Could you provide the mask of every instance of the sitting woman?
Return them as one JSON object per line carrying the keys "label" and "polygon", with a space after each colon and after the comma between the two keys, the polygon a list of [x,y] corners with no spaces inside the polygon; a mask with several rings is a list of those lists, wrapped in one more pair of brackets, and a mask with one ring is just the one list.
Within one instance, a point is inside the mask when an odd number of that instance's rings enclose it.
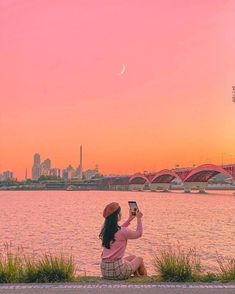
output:
{"label": "sitting woman", "polygon": [[[138,210],[134,216],[130,210],[128,220],[119,227],[118,223],[121,219],[121,209],[118,203],[112,202],[106,206],[103,212],[103,216],[105,219],[104,224],[101,231],[99,236],[102,241],[103,250],[101,256],[102,260],[100,265],[102,274],[103,277],[107,279],[126,279],[132,275],[139,276],[147,275],[147,272],[143,262],[143,258],[139,256],[131,255],[123,258],[127,244],[127,239],[136,239],[142,236],[142,219],[143,214]],[[137,220],[137,227],[135,231],[127,228],[130,223],[136,216]]]}

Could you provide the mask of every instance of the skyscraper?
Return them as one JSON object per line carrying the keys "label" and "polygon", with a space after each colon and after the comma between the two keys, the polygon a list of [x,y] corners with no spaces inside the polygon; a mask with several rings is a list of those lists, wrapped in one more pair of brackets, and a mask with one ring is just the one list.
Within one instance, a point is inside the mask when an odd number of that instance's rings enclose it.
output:
{"label": "skyscraper", "polygon": [[45,168],[50,169],[51,167],[51,160],[49,158],[43,161],[45,162],[41,163],[44,164]]}
{"label": "skyscraper", "polygon": [[34,180],[38,180],[39,176],[40,178],[41,172],[41,161],[40,154],[36,153],[34,156],[34,161],[32,169],[32,179]]}
{"label": "skyscraper", "polygon": [[82,164],[83,159],[82,148],[82,144],[80,147],[80,171],[82,176],[83,169]]}
{"label": "skyscraper", "polygon": [[48,176],[50,175],[51,164],[51,160],[49,159],[47,159],[43,161],[41,165],[41,173],[39,174],[43,175]]}
{"label": "skyscraper", "polygon": [[41,154],[35,153],[34,158],[34,164],[36,165],[40,165],[41,164],[41,160],[40,155]]}
{"label": "skyscraper", "polygon": [[80,145],[80,162],[78,168],[76,170],[76,177],[80,180],[82,180],[83,172],[83,154],[82,145]]}

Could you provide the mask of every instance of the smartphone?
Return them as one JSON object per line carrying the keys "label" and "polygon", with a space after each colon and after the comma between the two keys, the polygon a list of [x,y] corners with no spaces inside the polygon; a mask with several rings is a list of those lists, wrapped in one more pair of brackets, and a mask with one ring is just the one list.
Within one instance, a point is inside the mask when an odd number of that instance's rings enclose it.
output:
{"label": "smartphone", "polygon": [[136,210],[137,212],[138,208],[136,201],[128,201],[129,206],[131,211],[133,215],[136,215]]}

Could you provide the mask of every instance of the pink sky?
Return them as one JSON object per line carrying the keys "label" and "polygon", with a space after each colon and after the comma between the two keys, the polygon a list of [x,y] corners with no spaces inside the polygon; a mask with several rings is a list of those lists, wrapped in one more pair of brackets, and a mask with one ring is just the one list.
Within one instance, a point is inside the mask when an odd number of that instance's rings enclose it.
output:
{"label": "pink sky", "polygon": [[[39,152],[43,159],[50,157],[54,167],[66,168],[67,164],[78,165],[80,144],[84,145],[84,167],[91,168],[97,163],[102,173],[132,173],[146,170],[150,171],[171,168],[176,164],[183,166],[205,163],[221,163],[222,153],[225,163],[235,161],[235,105],[232,101],[232,86],[235,82],[235,1],[198,0],[186,1],[143,1],[35,0],[1,0],[0,8],[0,173],[5,169],[13,170],[17,178],[23,178],[25,168],[31,171],[33,153]],[[121,76],[117,75],[122,69],[122,64],[126,64],[126,72]]]}

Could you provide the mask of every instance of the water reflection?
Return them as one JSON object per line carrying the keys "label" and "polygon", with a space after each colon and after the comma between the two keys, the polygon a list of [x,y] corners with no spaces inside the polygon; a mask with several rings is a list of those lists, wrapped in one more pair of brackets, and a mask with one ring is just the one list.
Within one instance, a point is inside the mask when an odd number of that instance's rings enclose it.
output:
{"label": "water reflection", "polygon": [[[232,191],[216,191],[206,194],[185,194],[180,192],[172,193],[128,192],[116,192],[88,191],[84,192],[72,191],[19,191],[15,192],[0,191],[0,205],[1,209],[0,220],[1,248],[4,242],[11,242],[16,246],[22,244],[26,252],[38,254],[49,250],[55,253],[63,252],[68,253],[72,252],[79,267],[79,271],[88,275],[100,275],[99,264],[101,249],[101,245],[98,235],[103,222],[102,212],[105,205],[109,202],[115,201],[119,202],[122,208],[123,221],[128,215],[128,200],[136,200],[144,215],[143,219],[144,233],[142,239],[129,241],[126,254],[134,254],[144,256],[150,275],[154,272],[151,264],[152,254],[162,246],[170,244],[176,244],[178,240],[183,245],[187,247],[196,246],[202,257],[202,262],[207,269],[214,269],[215,265],[216,251],[225,256],[234,257],[235,249],[235,198]],[[131,228],[135,228],[135,222],[131,224]]]}

